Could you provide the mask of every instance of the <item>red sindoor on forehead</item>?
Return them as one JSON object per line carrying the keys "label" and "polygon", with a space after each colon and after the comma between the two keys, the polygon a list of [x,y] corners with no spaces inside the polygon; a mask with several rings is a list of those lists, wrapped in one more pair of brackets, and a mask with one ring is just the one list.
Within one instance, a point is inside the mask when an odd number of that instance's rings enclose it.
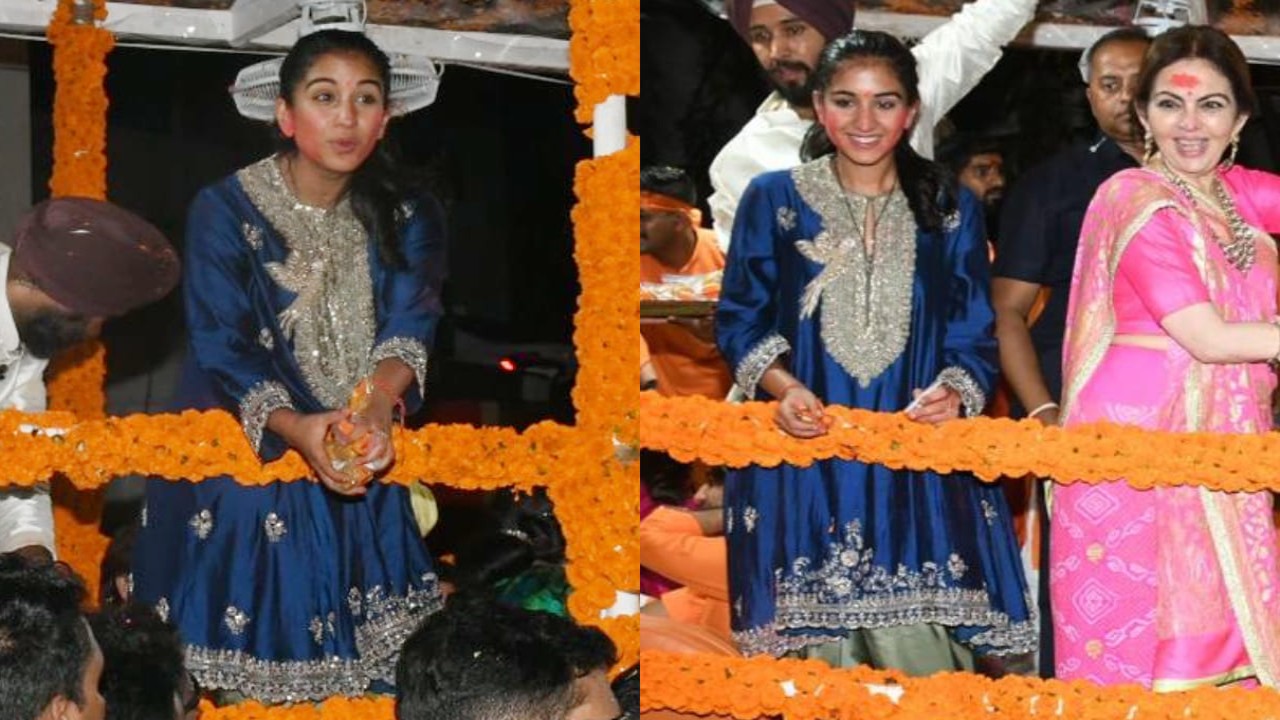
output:
{"label": "red sindoor on forehead", "polygon": [[1196,88],[1200,83],[1200,79],[1194,75],[1182,73],[1174,73],[1171,78],[1172,85],[1179,88],[1190,89]]}

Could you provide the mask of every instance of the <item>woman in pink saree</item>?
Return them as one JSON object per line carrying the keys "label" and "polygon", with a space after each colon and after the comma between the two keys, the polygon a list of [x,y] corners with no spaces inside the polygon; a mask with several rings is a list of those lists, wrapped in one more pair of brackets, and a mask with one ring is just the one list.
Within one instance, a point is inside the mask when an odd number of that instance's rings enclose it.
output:
{"label": "woman in pink saree", "polygon": [[[1177,28],[1158,37],[1148,51],[1134,96],[1134,109],[1147,133],[1145,167],[1121,172],[1099,187],[1085,218],[1072,285],[1064,361],[1064,426],[1106,421],[1159,430],[1261,433],[1271,430],[1270,398],[1277,381],[1268,363],[1280,357],[1280,326],[1276,325],[1277,252],[1268,232],[1280,232],[1280,177],[1232,165],[1239,131],[1256,104],[1243,54],[1226,35],[1208,26]],[[1139,683],[1159,691],[1242,682],[1275,685],[1280,678],[1280,581],[1270,493],[1220,493],[1189,485],[1137,491],[1121,480],[1099,484],[1059,484],[1054,487],[1050,573],[1058,677],[1108,683]]]}

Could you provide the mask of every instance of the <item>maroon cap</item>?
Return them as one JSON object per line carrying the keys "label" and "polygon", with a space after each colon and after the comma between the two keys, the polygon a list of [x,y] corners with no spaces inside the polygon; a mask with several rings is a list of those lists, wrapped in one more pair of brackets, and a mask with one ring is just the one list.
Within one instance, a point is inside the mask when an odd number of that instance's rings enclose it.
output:
{"label": "maroon cap", "polygon": [[20,220],[11,242],[13,250],[11,265],[57,302],[73,311],[89,317],[116,317],[161,298],[175,287],[180,277],[180,263],[176,252],[160,231],[142,218],[111,203],[88,198],[62,197],[44,201],[33,208]]}
{"label": "maroon cap", "polygon": [[[778,4],[817,30],[828,42],[848,34],[853,30],[854,16],[854,0],[773,0]],[[750,17],[755,0],[728,0],[726,4],[729,20],[737,32],[749,42]]]}

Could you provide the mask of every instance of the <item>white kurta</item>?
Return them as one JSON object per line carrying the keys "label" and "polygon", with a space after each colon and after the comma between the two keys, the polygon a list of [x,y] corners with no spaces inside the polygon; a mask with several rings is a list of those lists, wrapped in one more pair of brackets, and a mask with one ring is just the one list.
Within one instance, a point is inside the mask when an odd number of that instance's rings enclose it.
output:
{"label": "white kurta", "polygon": [[[46,390],[43,377],[48,361],[33,356],[22,346],[6,294],[0,285],[0,409],[12,409],[38,413],[46,409]],[[55,553],[51,504],[47,485],[42,484],[35,487],[0,490],[0,552],[7,552],[29,545],[41,545]],[[0,243],[0,278],[7,278],[12,249]]]}
{"label": "white kurta", "polygon": [[[1000,58],[1003,48],[1034,15],[1035,0],[977,0],[966,5],[946,23],[928,34],[912,50],[918,64],[921,103],[920,116],[911,139],[913,147],[924,157],[933,158],[934,128],[946,113],[975,86]],[[800,164],[800,147],[812,121],[800,117],[777,93],[769,96],[742,130],[722,148],[710,167],[710,178],[714,191],[708,200],[719,243],[727,252],[738,202],[751,179],[764,172],[793,167]]]}

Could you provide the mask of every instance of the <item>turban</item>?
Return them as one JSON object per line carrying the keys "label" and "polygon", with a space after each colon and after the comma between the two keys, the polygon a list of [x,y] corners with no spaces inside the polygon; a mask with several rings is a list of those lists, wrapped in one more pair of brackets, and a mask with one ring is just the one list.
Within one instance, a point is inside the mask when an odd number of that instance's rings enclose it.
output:
{"label": "turban", "polygon": [[10,243],[13,249],[11,265],[59,304],[86,317],[115,317],[159,299],[172,290],[179,280],[180,263],[176,252],[161,232],[145,220],[111,203],[87,198],[63,197],[44,201],[33,208],[21,219]]}
{"label": "turban", "polygon": [[[834,39],[846,35],[853,29],[854,15],[854,0],[775,0],[773,1],[813,27],[829,42]],[[753,6],[761,4],[760,0],[728,0],[727,5],[730,22],[738,33],[745,38],[749,38],[750,17]]]}

